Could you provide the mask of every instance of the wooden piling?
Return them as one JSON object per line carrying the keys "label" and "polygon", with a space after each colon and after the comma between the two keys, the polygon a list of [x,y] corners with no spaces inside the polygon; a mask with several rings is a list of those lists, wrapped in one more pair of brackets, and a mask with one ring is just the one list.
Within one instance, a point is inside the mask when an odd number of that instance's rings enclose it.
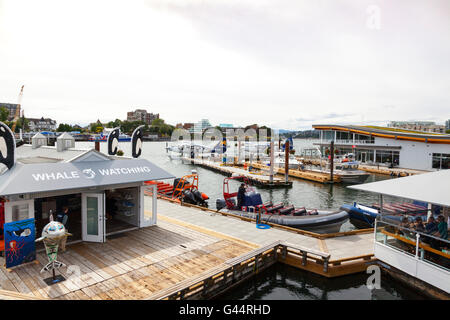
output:
{"label": "wooden piling", "polygon": [[290,144],[289,140],[286,140],[285,145],[285,180],[286,184],[288,182],[289,172],[289,150]]}

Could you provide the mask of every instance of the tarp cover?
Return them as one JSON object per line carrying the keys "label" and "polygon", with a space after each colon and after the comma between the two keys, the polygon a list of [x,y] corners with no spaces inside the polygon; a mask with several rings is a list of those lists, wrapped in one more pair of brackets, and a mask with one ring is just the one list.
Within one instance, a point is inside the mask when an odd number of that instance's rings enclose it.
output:
{"label": "tarp cover", "polygon": [[0,176],[0,196],[31,193],[83,188],[122,184],[154,180],[169,179],[174,178],[174,176],[145,159],[125,159],[121,160],[89,161],[64,163],[16,164],[13,168]]}
{"label": "tarp cover", "polygon": [[371,192],[408,199],[432,203],[432,204],[446,206],[450,207],[450,170],[443,170],[434,172],[415,175],[406,177],[391,179],[375,182],[351,186],[348,188]]}

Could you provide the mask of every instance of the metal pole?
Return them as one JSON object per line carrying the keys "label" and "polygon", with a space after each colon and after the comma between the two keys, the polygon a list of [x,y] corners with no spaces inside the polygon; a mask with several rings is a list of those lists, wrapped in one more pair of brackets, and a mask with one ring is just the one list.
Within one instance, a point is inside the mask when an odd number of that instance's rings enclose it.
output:
{"label": "metal pole", "polygon": [[273,184],[274,166],[274,142],[273,139],[270,143],[270,176],[270,184]]}
{"label": "metal pole", "polygon": [[379,201],[380,210],[379,211],[379,215],[380,219],[382,217],[383,205],[383,196],[384,195],[380,194]]}

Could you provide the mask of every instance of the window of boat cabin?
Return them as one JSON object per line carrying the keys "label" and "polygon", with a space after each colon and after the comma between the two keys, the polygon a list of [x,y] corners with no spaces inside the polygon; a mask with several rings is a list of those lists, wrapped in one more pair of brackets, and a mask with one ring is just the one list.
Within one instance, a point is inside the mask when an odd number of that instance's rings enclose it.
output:
{"label": "window of boat cabin", "polygon": [[432,168],[437,169],[450,169],[450,154],[433,153],[432,158]]}

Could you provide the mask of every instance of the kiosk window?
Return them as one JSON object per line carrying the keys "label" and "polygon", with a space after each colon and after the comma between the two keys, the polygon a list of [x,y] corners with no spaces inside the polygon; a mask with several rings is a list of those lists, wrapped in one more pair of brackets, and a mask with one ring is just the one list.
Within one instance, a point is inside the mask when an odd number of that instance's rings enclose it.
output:
{"label": "kiosk window", "polygon": [[28,219],[29,213],[29,204],[27,203],[25,204],[13,205],[11,208],[12,217],[12,221],[18,221]]}

